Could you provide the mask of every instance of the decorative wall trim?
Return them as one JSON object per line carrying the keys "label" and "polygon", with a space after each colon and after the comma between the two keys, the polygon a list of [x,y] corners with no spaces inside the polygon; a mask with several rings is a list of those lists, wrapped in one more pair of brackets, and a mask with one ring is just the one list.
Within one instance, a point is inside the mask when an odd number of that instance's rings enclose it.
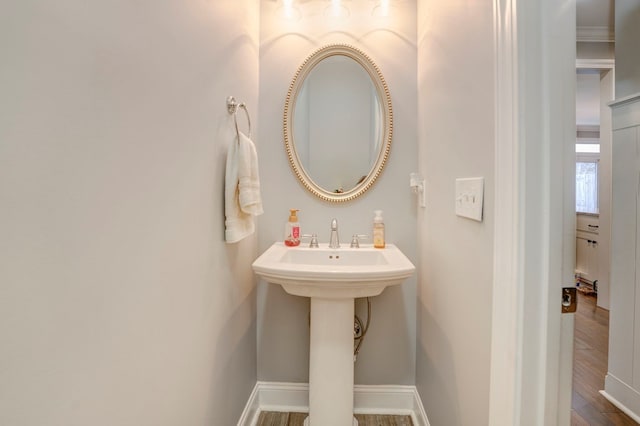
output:
{"label": "decorative wall trim", "polygon": [[258,392],[258,382],[251,393],[243,411],[237,424],[237,426],[245,426],[256,425],[260,412]]}
{"label": "decorative wall trim", "polygon": [[613,29],[607,26],[581,26],[576,28],[577,42],[615,42],[615,33]]}
{"label": "decorative wall trim", "polygon": [[354,411],[358,414],[381,414],[410,415],[415,426],[429,426],[429,422],[420,397],[415,386],[385,385],[355,385],[354,390]]}
{"label": "decorative wall trim", "polygon": [[638,423],[640,423],[640,416],[637,414],[640,413],[640,393],[623,382],[609,372],[605,378],[605,390],[601,390],[600,393],[614,405]]}
{"label": "decorative wall trim", "polygon": [[[493,426],[515,426],[529,424],[570,424],[573,316],[561,316],[556,296],[562,284],[571,282],[573,270],[569,230],[575,227],[575,214],[566,203],[576,176],[566,172],[575,161],[575,102],[568,102],[574,98],[575,74],[575,10],[572,2],[563,3],[552,0],[494,0],[495,79],[496,96],[495,155],[494,250],[491,361],[489,406],[489,424]],[[549,215],[549,211],[562,213]]]}
{"label": "decorative wall trim", "polygon": [[613,108],[613,107],[617,107],[621,106],[625,104],[634,103],[640,101],[640,93],[635,93],[622,98],[616,99],[609,103],[609,106]]}
{"label": "decorative wall trim", "polygon": [[576,125],[576,135],[578,139],[583,139],[578,142],[583,143],[599,143],[600,133],[600,125]]}
{"label": "decorative wall trim", "polygon": [[[355,385],[354,390],[354,411],[358,414],[373,414],[410,415],[414,426],[430,426],[421,400],[415,386],[385,385]],[[261,411],[309,412],[308,395],[309,389],[308,384],[304,383],[257,382],[253,391],[238,422],[237,426],[256,426]]]}
{"label": "decorative wall trim", "polygon": [[598,125],[587,125],[581,124],[576,126],[576,130],[579,132],[599,132],[600,130],[600,126]]}
{"label": "decorative wall trim", "polygon": [[617,130],[640,125],[640,93],[639,93],[628,96],[612,101],[609,105],[612,110],[612,129]]}
{"label": "decorative wall trim", "polygon": [[576,59],[576,69],[613,69],[615,66],[615,59]]}
{"label": "decorative wall trim", "polygon": [[517,425],[520,417],[520,401],[522,394],[522,380],[521,375],[522,351],[519,337],[523,335],[522,310],[524,293],[520,257],[520,219],[521,208],[519,195],[522,191],[520,175],[521,159],[518,142],[522,139],[519,126],[519,96],[518,17],[516,0],[494,0],[495,91],[496,89],[495,110],[496,123],[495,164],[494,248],[492,329],[490,383],[489,424],[498,426]]}

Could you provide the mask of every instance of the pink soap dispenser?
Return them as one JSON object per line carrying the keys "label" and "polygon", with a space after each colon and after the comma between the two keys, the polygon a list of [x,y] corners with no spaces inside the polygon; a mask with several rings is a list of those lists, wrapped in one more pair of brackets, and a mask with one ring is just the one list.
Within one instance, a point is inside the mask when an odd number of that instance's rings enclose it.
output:
{"label": "pink soap dispenser", "polygon": [[297,214],[299,210],[295,209],[290,209],[290,214],[288,222],[285,224],[284,245],[292,247],[300,245],[300,225],[298,221]]}

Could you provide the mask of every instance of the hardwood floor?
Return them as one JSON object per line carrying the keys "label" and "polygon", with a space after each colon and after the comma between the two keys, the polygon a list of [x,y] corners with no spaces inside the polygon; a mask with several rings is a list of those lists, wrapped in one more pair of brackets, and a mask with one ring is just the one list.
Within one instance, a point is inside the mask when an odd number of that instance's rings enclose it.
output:
{"label": "hardwood floor", "polygon": [[573,385],[573,396],[572,401],[571,424],[575,426],[614,425],[638,425],[632,419],[622,412],[599,393],[604,387],[604,379],[607,372],[608,354],[608,334],[609,312],[601,308],[596,308],[596,297],[578,292],[578,308],[575,319]]}
{"label": "hardwood floor", "polygon": [[[305,418],[307,417],[307,413],[294,413],[272,412],[261,412],[257,426],[302,426]],[[375,415],[357,415],[355,416],[360,426],[413,426],[410,416]]]}

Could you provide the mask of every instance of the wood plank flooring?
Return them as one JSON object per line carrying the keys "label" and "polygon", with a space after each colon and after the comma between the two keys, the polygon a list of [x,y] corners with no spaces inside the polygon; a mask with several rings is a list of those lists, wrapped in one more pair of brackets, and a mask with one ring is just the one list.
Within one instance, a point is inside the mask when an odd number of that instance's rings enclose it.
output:
{"label": "wood plank flooring", "polygon": [[[305,418],[307,417],[307,413],[294,413],[272,412],[261,412],[257,426],[302,426]],[[362,415],[356,414],[355,416],[359,423],[359,426],[413,426],[410,416],[378,415]]]}
{"label": "wood plank flooring", "polygon": [[609,312],[601,308],[596,308],[596,296],[583,294],[578,291],[578,308],[575,319],[573,389],[571,420],[572,426],[590,426],[611,425],[632,426],[638,424],[622,412],[599,393],[604,387],[604,379],[607,373],[608,357],[608,336]]}

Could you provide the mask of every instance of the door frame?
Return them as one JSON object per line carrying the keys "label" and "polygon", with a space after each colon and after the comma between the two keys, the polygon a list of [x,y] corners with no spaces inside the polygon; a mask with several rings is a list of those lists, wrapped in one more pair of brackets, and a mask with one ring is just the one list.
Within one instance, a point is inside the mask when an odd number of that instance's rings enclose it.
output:
{"label": "door frame", "polygon": [[497,426],[570,424],[573,337],[573,314],[560,314],[561,287],[572,285],[575,259],[575,212],[574,191],[575,169],[575,96],[576,0],[493,0],[494,18],[496,104],[495,185],[496,202],[494,248],[494,269],[489,424]]}
{"label": "door frame", "polygon": [[612,165],[612,112],[608,104],[615,100],[615,59],[576,59],[576,70],[596,70],[600,72],[600,145],[598,177],[599,195],[599,224],[598,247],[600,251],[598,263],[598,289],[597,306],[605,309],[610,310],[611,266],[611,224]]}

